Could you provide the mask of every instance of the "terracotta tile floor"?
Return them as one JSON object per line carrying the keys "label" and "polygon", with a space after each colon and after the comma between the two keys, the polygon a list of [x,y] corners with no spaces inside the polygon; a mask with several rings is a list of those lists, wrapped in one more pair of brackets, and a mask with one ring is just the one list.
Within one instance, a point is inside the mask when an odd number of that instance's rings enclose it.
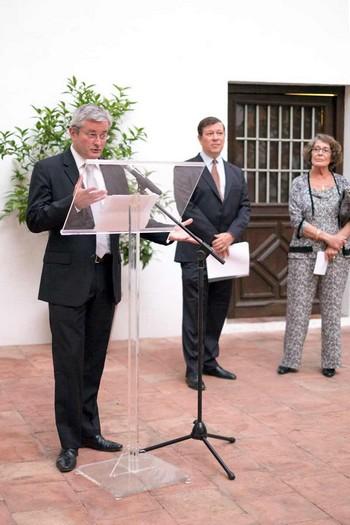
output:
{"label": "terracotta tile floor", "polygon": [[[205,376],[207,389],[203,394],[203,419],[210,433],[236,436],[236,442],[232,444],[217,440],[210,441],[237,477],[230,480],[202,441],[192,439],[153,451],[153,455],[175,465],[191,477],[191,484],[180,483],[116,500],[109,492],[76,473],[60,474],[53,465],[59,448],[53,417],[53,383],[49,345],[0,347],[0,524],[5,525],[214,525],[315,525],[350,524],[350,327],[343,330],[343,366],[333,379],[322,377],[319,367],[320,339],[319,329],[311,329],[306,342],[303,366],[299,373],[282,376],[276,374],[282,346],[283,331],[223,335],[221,345],[221,365],[238,373],[238,381],[227,381]],[[190,433],[197,412],[196,393],[186,387],[180,342],[178,338],[142,340],[140,361],[139,446],[147,446]],[[127,346],[125,342],[112,342],[110,348],[100,395],[100,410],[104,435],[124,443],[128,442],[127,390]],[[110,459],[110,455],[81,448],[79,455],[79,465]]]}

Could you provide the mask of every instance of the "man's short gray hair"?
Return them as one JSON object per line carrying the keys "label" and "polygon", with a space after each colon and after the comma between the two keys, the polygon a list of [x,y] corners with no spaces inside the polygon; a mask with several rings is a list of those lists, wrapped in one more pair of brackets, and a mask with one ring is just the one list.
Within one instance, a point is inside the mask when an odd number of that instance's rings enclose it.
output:
{"label": "man's short gray hair", "polygon": [[109,112],[103,108],[99,106],[92,104],[84,104],[76,109],[73,115],[69,126],[73,127],[80,128],[86,120],[90,120],[98,122],[104,121],[108,121],[109,127],[112,125],[112,118]]}

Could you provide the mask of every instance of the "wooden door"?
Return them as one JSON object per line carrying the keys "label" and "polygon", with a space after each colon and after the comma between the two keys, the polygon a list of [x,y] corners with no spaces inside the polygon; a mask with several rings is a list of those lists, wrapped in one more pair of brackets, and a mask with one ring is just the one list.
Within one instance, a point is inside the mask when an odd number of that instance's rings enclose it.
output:
{"label": "wooden door", "polygon": [[[305,144],[317,133],[322,132],[335,136],[339,142],[343,143],[343,120],[344,88],[328,86],[279,86],[230,84],[229,90],[228,141],[228,159],[242,168],[247,181],[252,208],[251,219],[244,238],[250,242],[251,260],[250,277],[233,280],[233,291],[229,317],[260,317],[285,315],[287,266],[288,245],[292,234],[289,223],[288,206],[289,190],[295,177],[308,171],[308,166],[304,165],[303,152]],[[317,299],[314,306],[314,314],[318,311]]]}

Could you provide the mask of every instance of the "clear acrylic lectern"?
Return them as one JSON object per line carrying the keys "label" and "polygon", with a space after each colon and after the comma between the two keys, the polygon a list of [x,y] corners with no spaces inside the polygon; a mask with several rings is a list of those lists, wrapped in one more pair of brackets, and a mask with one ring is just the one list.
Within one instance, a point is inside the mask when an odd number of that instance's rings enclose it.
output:
{"label": "clear acrylic lectern", "polygon": [[139,354],[139,323],[140,315],[139,306],[140,284],[140,235],[152,233],[169,232],[174,228],[175,224],[171,217],[179,221],[189,201],[204,168],[204,163],[154,162],[103,160],[88,160],[87,169],[97,169],[104,182],[108,195],[101,203],[78,211],[73,201],[61,232],[64,235],[89,235],[129,233],[128,294],[128,428],[129,440],[124,452],[115,456],[111,459],[80,466],[76,471],[113,494],[117,498],[176,483],[189,481],[189,477],[176,467],[148,453],[139,454]]}

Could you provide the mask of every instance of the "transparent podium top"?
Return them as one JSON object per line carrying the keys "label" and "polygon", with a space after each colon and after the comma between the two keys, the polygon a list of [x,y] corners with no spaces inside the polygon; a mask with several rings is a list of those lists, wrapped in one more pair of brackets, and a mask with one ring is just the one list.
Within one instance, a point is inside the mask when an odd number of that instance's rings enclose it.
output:
{"label": "transparent podium top", "polygon": [[105,199],[80,210],[75,204],[74,197],[61,232],[63,235],[92,234],[101,233],[154,232],[161,231],[166,232],[173,229],[174,223],[168,214],[176,220],[180,220],[196,187],[205,165],[201,162],[163,162],[120,160],[98,160],[86,160],[86,174],[83,178],[83,187],[96,187],[100,189],[106,189],[107,195]]}

